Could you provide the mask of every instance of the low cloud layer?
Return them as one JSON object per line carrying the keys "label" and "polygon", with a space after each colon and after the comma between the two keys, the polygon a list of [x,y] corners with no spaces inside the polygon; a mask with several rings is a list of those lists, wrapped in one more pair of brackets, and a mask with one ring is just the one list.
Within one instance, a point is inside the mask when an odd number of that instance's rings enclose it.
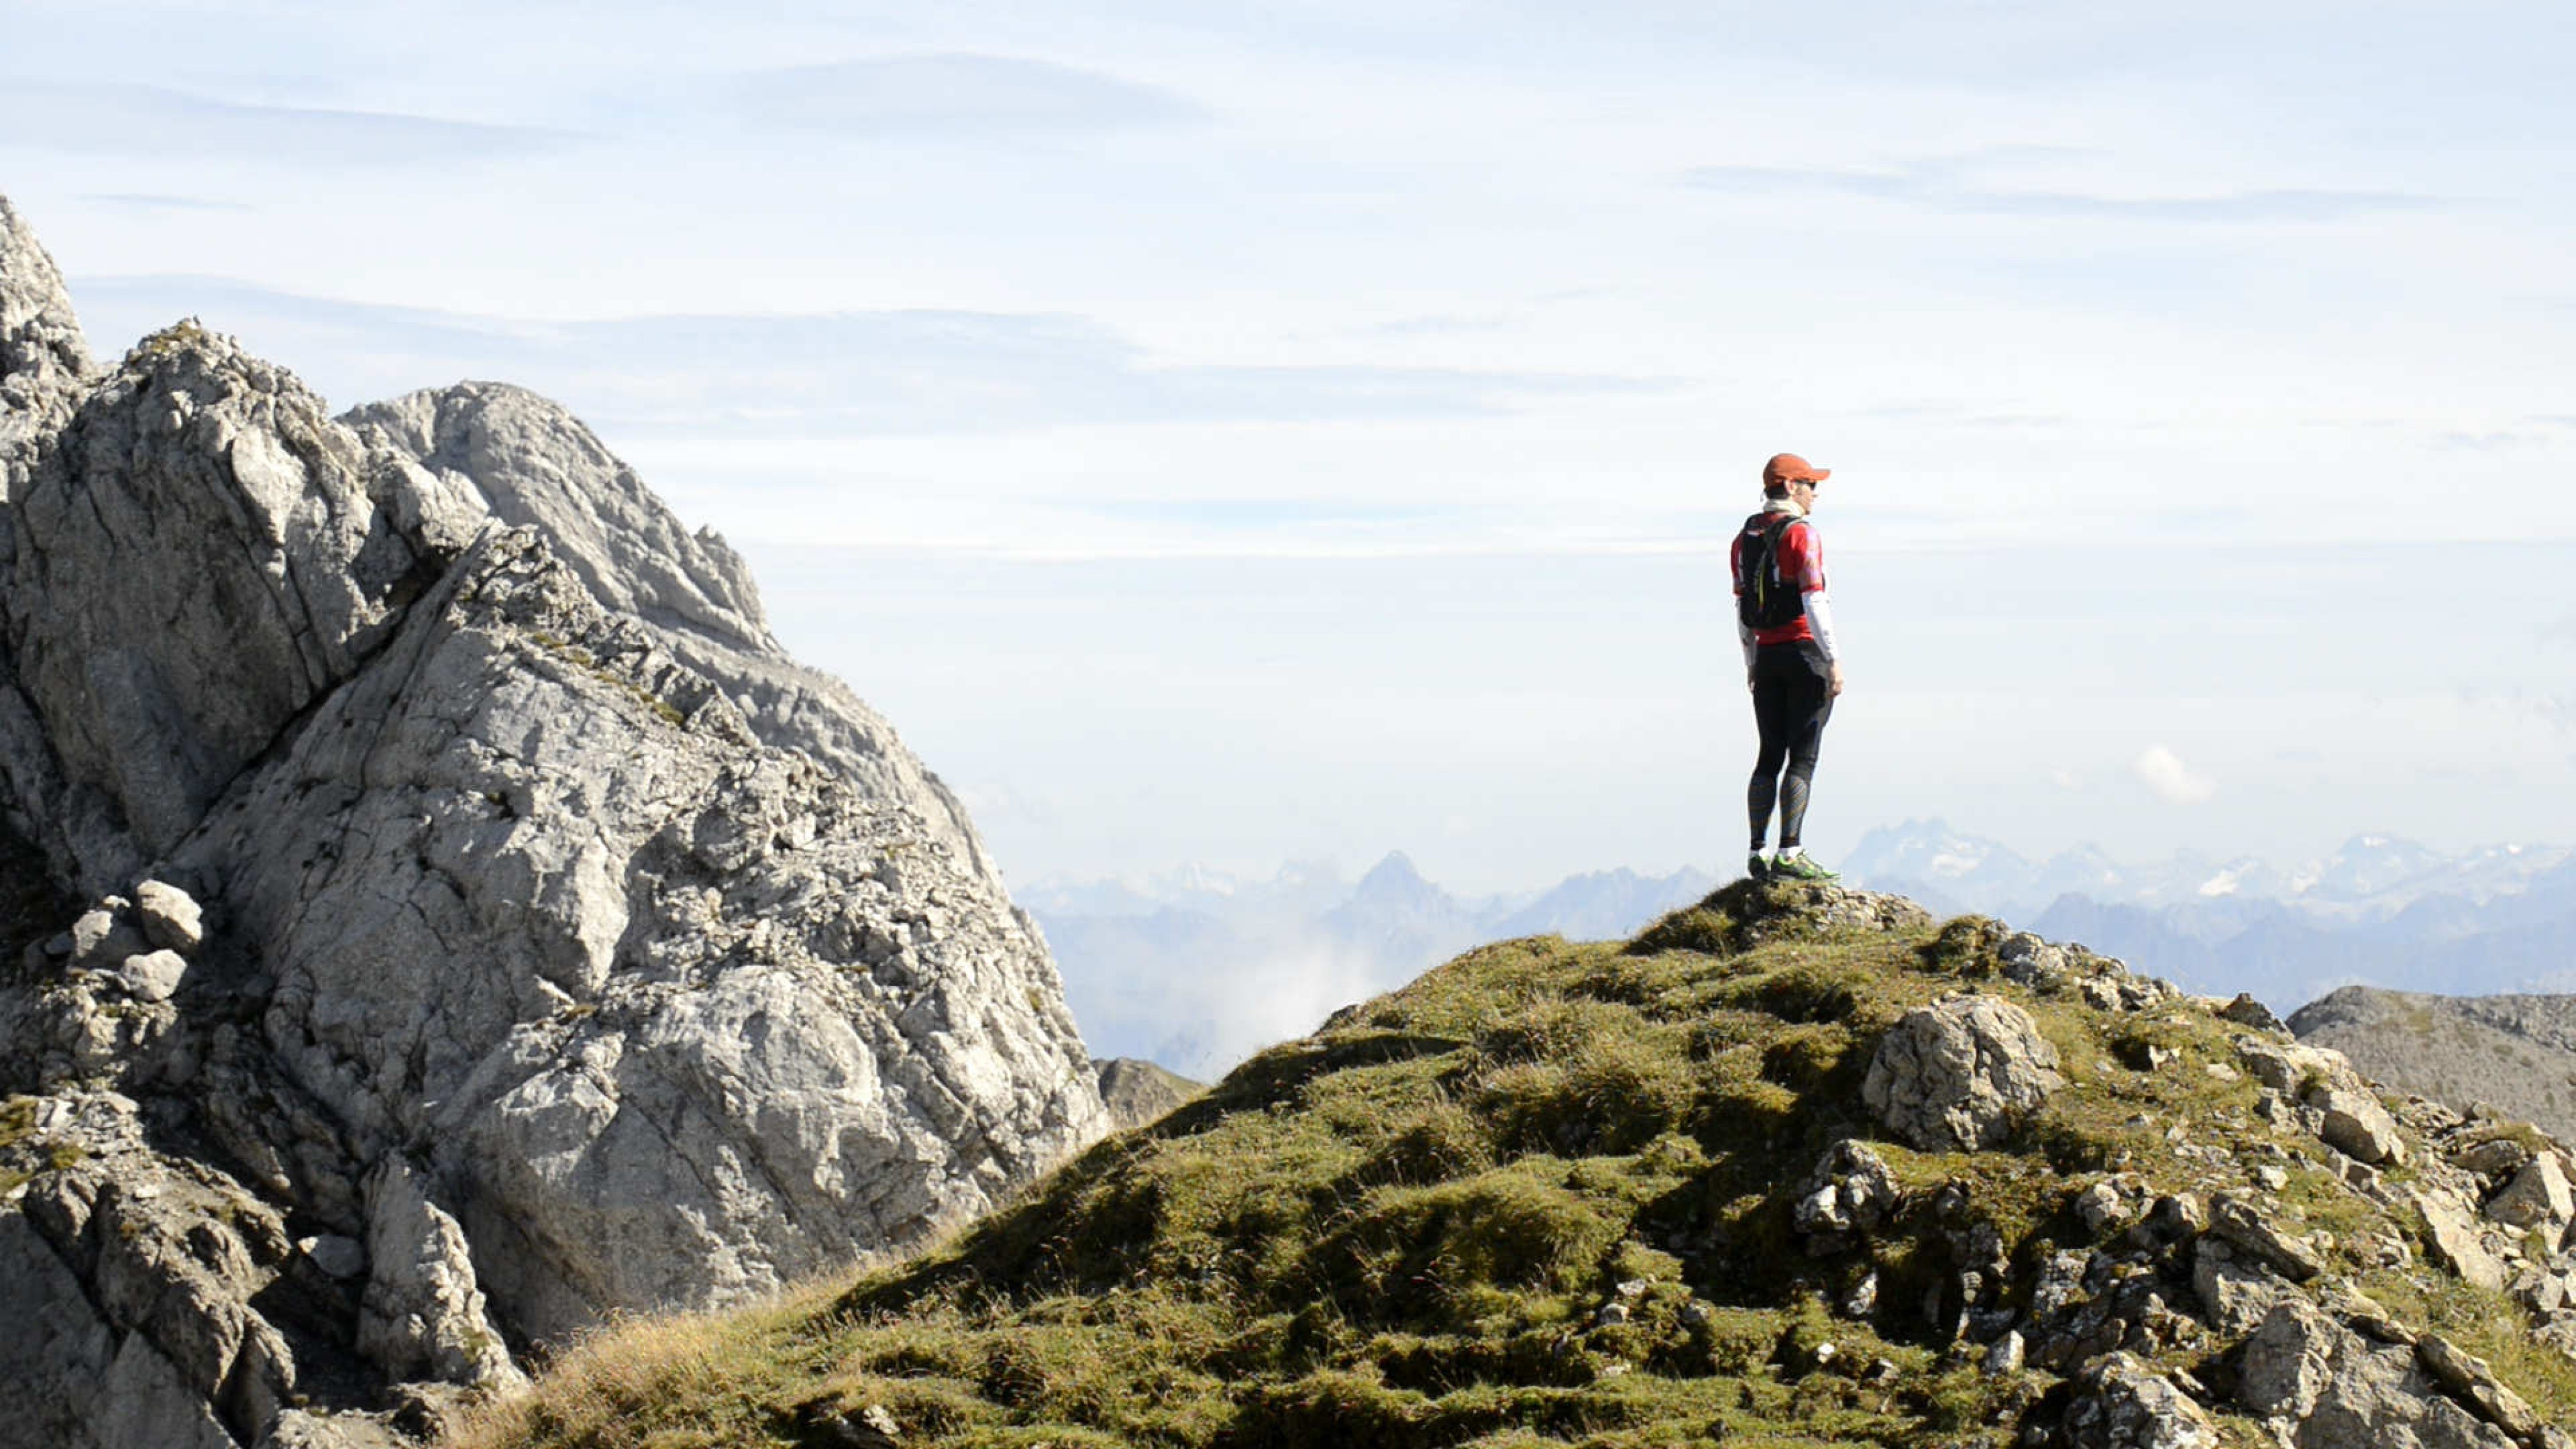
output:
{"label": "low cloud layer", "polygon": [[73,279],[74,300],[103,356],[184,314],[241,337],[256,351],[316,368],[306,378],[342,406],[472,377],[512,381],[563,400],[595,425],[634,435],[802,437],[1002,432],[1059,425],[1462,417],[1510,412],[1542,397],[1652,391],[1654,379],[1572,373],[1401,366],[1164,366],[1118,332],[1083,316],[913,309],[809,315],[675,315],[548,323],[318,299],[216,278]]}

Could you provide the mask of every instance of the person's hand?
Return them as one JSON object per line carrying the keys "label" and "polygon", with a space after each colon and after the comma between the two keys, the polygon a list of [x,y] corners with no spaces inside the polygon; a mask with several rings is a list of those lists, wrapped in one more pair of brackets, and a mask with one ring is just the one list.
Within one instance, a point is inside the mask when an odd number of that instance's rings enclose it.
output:
{"label": "person's hand", "polygon": [[1748,666],[1746,674],[1747,687],[1749,692],[1758,692],[1758,681],[1755,672]]}
{"label": "person's hand", "polygon": [[1838,698],[1845,688],[1845,677],[1843,669],[1838,661],[1829,665],[1828,684],[1829,698]]}

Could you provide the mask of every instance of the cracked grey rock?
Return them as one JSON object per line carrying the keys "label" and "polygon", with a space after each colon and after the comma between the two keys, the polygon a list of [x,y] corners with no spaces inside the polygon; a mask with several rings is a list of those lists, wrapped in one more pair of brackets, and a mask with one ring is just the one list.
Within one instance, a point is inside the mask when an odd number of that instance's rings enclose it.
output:
{"label": "cracked grey rock", "polygon": [[1808,1234],[1836,1234],[1876,1230],[1901,1197],[1899,1183],[1885,1161],[1863,1143],[1846,1138],[1829,1149],[1809,1176],[1807,1187],[1792,1213],[1797,1231]]}
{"label": "cracked grey rock", "polygon": [[293,720],[379,648],[441,559],[427,536],[396,524],[407,476],[390,455],[368,455],[292,376],[185,322],[143,342],[79,404],[6,512],[0,595],[15,684],[39,723],[50,760],[9,763],[20,806],[34,815],[50,787],[67,809],[38,840],[76,861],[84,894],[122,884],[189,835],[221,793]]}
{"label": "cracked grey rock", "polygon": [[2204,1410],[2168,1379],[2128,1352],[2114,1352],[2095,1361],[2074,1377],[2075,1397],[2062,1419],[2065,1441],[2074,1449],[2217,1449],[2221,1442],[2216,1425]]}
{"label": "cracked grey rock", "polygon": [[395,1380],[431,1379],[506,1389],[525,1387],[525,1378],[513,1363],[478,1283],[465,1234],[453,1218],[430,1201],[418,1174],[398,1155],[389,1155],[366,1179],[368,1277],[357,1325],[356,1347]]}
{"label": "cracked grey rock", "polygon": [[2210,1205],[2210,1231],[2295,1282],[2305,1282],[2321,1273],[2324,1264],[2312,1247],[2284,1232],[2250,1204],[2231,1195],[2219,1195]]}
{"label": "cracked grey rock", "polygon": [[[247,1305],[261,1293],[331,1321],[328,1380],[506,1377],[501,1339],[560,1340],[615,1312],[731,1305],[849,1260],[917,1245],[977,1215],[1105,1131],[1109,1121],[1053,965],[953,795],[849,689],[778,649],[743,561],[709,531],[689,532],[568,412],[520,390],[476,383],[332,418],[295,377],[190,321],[153,335],[107,370],[91,365],[52,263],[0,200],[0,822],[35,845],[68,897],[102,904],[0,991],[0,1062],[66,1102],[129,1091],[213,1150],[203,1183],[101,1124],[91,1136],[158,1196],[130,1194],[85,1168],[48,1175],[0,1210],[0,1271],[52,1302],[65,1282],[26,1253],[28,1229],[95,1313],[23,1314],[1,1332],[45,1372],[0,1384],[0,1423],[76,1421],[112,1442],[375,1443],[385,1425],[349,1404],[299,1403],[298,1341]],[[221,1245],[288,1212],[319,1231],[305,1254],[282,1236],[242,1260]],[[166,1248],[192,1231],[222,1263],[197,1273]],[[367,1238],[364,1289],[339,1281],[350,1254],[320,1244]],[[96,1223],[138,1222],[136,1246],[105,1245]],[[362,1326],[376,1369],[349,1355]]]}
{"label": "cracked grey rock", "polygon": [[151,1148],[133,1100],[111,1092],[48,1098],[47,1129],[56,1141],[79,1148],[71,1165],[40,1173],[13,1207],[0,1207],[0,1299],[13,1307],[0,1322],[0,1434],[24,1428],[32,1442],[109,1446],[174,1443],[230,1446],[258,1439],[297,1390],[299,1371],[284,1337],[258,1305],[291,1301],[293,1293],[276,1287],[291,1250],[279,1214],[219,1172]]}
{"label": "cracked grey rock", "polygon": [[2070,970],[2070,958],[2065,950],[2029,932],[2015,932],[1997,946],[1996,955],[2006,979],[2039,992],[2053,991],[2063,984]]}
{"label": "cracked grey rock", "polygon": [[2416,1348],[2377,1344],[2344,1327],[2304,1298],[2292,1296],[2275,1305],[2243,1345],[2236,1395],[2239,1406],[2270,1421],[2277,1439],[2292,1449],[2374,1449],[2393,1444],[2414,1444],[2420,1449],[2510,1449],[2517,1441],[2448,1397],[2420,1364]]}
{"label": "cracked grey rock", "polygon": [[2487,1362],[2464,1351],[2439,1334],[2424,1334],[2416,1345],[2420,1363],[2449,1391],[2482,1419],[2525,1441],[2537,1440],[2544,1425],[2526,1401],[2496,1378]]}
{"label": "cracked grey rock", "polygon": [[2500,1291],[2504,1285],[2503,1266],[2486,1247],[2477,1230],[2475,1219],[2443,1193],[2409,1188],[2405,1198],[2418,1212],[2434,1259],[2463,1280],[2480,1287]]}
{"label": "cracked grey rock", "polygon": [[1107,1119],[1044,947],[1006,899],[940,844],[936,803],[877,798],[802,752],[764,748],[720,692],[672,659],[639,624],[602,611],[533,534],[507,530],[477,543],[378,658],[319,708],[273,768],[247,782],[192,841],[182,861],[223,884],[231,930],[264,942],[276,975],[267,1033],[291,1076],[348,1123],[362,1153],[424,1139],[503,1318],[540,1339],[579,1329],[604,1311],[736,1302],[854,1255],[909,1244],[974,1214],[1105,1129]]}
{"label": "cracked grey rock", "polygon": [[2251,1332],[2281,1299],[2296,1291],[2258,1259],[2239,1253],[2220,1238],[2213,1236],[2201,1239],[2193,1248],[2192,1282],[2206,1321],[2220,1333],[2233,1336]]}
{"label": "cracked grey rock", "polygon": [[1863,1100],[1888,1130],[1917,1148],[1931,1151],[2002,1146],[2017,1120],[2036,1110],[2064,1080],[2056,1070],[2058,1056],[2025,1010],[1996,996],[1970,995],[1908,1011],[1882,1038],[1863,1082]]}

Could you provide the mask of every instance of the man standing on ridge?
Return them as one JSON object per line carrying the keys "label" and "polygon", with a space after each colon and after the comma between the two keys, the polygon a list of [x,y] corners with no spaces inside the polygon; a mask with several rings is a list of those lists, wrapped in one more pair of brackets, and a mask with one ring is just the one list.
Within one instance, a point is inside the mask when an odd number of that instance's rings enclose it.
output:
{"label": "man standing on ridge", "polygon": [[[1838,877],[1804,853],[1801,835],[1822,733],[1844,684],[1834,636],[1820,543],[1811,520],[1818,485],[1831,473],[1787,452],[1770,458],[1763,471],[1764,508],[1745,522],[1730,552],[1739,631],[1761,745],[1747,795],[1752,844],[1748,876],[1830,882]],[[1779,851],[1766,860],[1765,847],[1775,803],[1780,817]]]}

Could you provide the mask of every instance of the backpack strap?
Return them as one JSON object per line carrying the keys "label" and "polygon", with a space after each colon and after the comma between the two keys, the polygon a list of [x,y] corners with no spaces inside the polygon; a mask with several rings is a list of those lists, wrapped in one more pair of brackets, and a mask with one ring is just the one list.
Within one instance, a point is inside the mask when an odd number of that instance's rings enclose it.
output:
{"label": "backpack strap", "polygon": [[1777,554],[1788,529],[1796,520],[1795,515],[1783,515],[1781,520],[1765,527],[1757,568],[1756,581],[1763,610],[1767,615],[1770,586],[1777,573]]}

